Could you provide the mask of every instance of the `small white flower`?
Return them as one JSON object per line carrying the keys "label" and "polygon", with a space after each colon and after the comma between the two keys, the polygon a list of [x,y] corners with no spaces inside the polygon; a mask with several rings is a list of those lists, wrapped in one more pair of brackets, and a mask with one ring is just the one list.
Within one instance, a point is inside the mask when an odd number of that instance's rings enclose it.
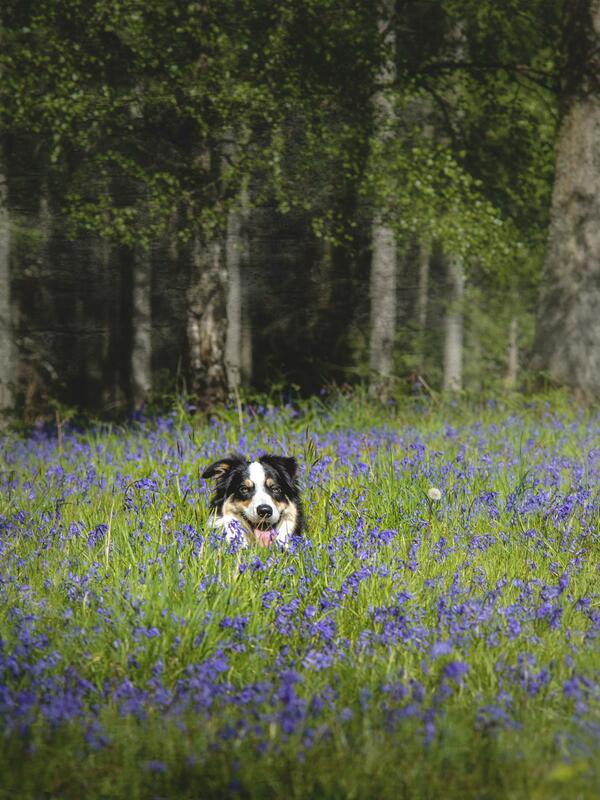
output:
{"label": "small white flower", "polygon": [[440,489],[436,487],[431,487],[427,493],[428,498],[433,501],[438,501],[442,498],[442,493]]}

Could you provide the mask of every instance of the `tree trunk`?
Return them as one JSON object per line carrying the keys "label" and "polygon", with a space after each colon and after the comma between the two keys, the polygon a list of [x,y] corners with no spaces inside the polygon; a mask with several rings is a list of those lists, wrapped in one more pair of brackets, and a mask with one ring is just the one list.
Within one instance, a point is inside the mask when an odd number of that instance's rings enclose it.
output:
{"label": "tree trunk", "polygon": [[444,324],[444,355],[443,386],[444,392],[453,392],[462,390],[463,374],[463,332],[464,278],[463,266],[460,258],[449,256],[445,258],[447,263],[448,291],[449,302],[447,307]]}
{"label": "tree trunk", "polygon": [[[372,230],[372,244],[370,286],[370,333],[369,344],[370,394],[385,401],[390,396],[393,371],[393,362],[397,309],[397,253],[395,233],[385,221],[384,213],[377,209],[374,215]],[[396,78],[395,59],[395,36],[393,26],[394,0],[384,0],[382,13],[379,22],[379,32],[383,40],[384,54],[383,61],[378,77],[378,83],[383,86],[392,86]],[[375,141],[377,145],[383,144],[393,133],[395,117],[393,103],[385,88],[378,90],[373,99],[375,118]]]}
{"label": "tree trunk", "polygon": [[507,370],[505,380],[505,387],[509,390],[515,390],[517,386],[519,365],[519,351],[518,342],[519,326],[517,317],[514,314],[511,318],[509,329],[507,360]]}
{"label": "tree trunk", "polygon": [[14,399],[14,374],[13,333],[11,319],[11,290],[10,259],[11,246],[10,239],[10,218],[8,208],[8,202],[7,179],[4,171],[3,154],[0,150],[0,413],[13,407]]}
{"label": "tree trunk", "polygon": [[224,262],[222,245],[217,238],[207,243],[201,242],[200,237],[196,236],[193,243],[192,264],[192,275],[188,292],[187,330],[189,354],[190,388],[200,407],[206,409],[217,403],[225,400],[227,396],[227,373],[225,355],[225,346],[227,329],[226,308],[227,286],[227,272]]}
{"label": "tree trunk", "polygon": [[240,360],[241,380],[242,384],[246,386],[250,385],[252,381],[253,369],[252,319],[249,298],[249,283],[247,270],[242,270],[242,325],[241,348]]}
{"label": "tree trunk", "polygon": [[244,260],[246,247],[245,238],[245,227],[248,205],[247,190],[241,191],[239,206],[231,209],[228,214],[225,249],[227,278],[227,292],[226,307],[227,327],[225,351],[225,357],[227,373],[227,382],[229,391],[234,393],[238,391],[242,381],[243,366],[242,362],[243,358],[248,359],[248,353],[244,354],[243,312],[244,298],[242,283],[242,264]]}
{"label": "tree trunk", "polygon": [[423,238],[419,245],[418,268],[417,320],[418,332],[418,339],[417,343],[418,353],[418,370],[420,376],[424,372],[425,351],[425,338],[427,319],[427,314],[429,287],[429,274],[431,255],[431,242],[427,239]]}
{"label": "tree trunk", "polygon": [[152,326],[151,303],[151,289],[152,267],[150,251],[136,245],[133,256],[132,293],[132,333],[131,356],[131,383],[134,406],[138,408],[148,401],[152,388]]}
{"label": "tree trunk", "polygon": [[252,304],[252,275],[250,271],[250,217],[251,211],[247,208],[244,219],[245,229],[241,276],[242,298],[242,316],[241,320],[242,328],[240,362],[240,378],[243,386],[251,386],[253,377],[253,327]]}
{"label": "tree trunk", "polygon": [[573,0],[568,5],[566,36],[567,63],[564,71],[563,102],[563,117],[558,139],[556,168],[549,233],[537,318],[532,367],[545,372],[554,382],[570,386],[586,397],[600,397],[600,4],[600,0]]}
{"label": "tree trunk", "polygon": [[225,355],[228,388],[230,392],[237,392],[240,386],[241,378],[242,305],[241,271],[240,267],[241,255],[241,216],[238,209],[229,211],[227,222],[226,244],[227,284],[226,313],[227,323]]}
{"label": "tree trunk", "polygon": [[396,246],[395,234],[390,228],[382,223],[378,215],[374,222],[372,232],[372,250],[370,288],[371,310],[370,357],[369,363],[371,374],[370,393],[384,400],[389,396],[393,371],[393,352],[396,324],[396,293],[397,279]]}
{"label": "tree trunk", "polygon": [[[464,322],[464,265],[461,258],[454,253],[443,253],[447,271],[447,302],[444,323],[443,386],[443,392],[457,392],[462,390],[463,386]],[[466,22],[460,20],[451,31],[448,38],[448,47],[450,55],[458,61],[463,61],[467,56]],[[460,88],[455,85],[449,91],[448,101],[456,105],[456,119],[460,122],[464,115],[460,101]]]}
{"label": "tree trunk", "polygon": [[111,260],[112,252],[110,242],[99,236],[93,236],[91,244],[92,257],[95,268],[98,272],[103,306],[101,326],[102,330],[102,339],[98,356],[101,371],[100,382],[102,387],[101,394],[101,404],[104,409],[113,408],[124,403],[120,392],[118,367],[114,354],[118,346],[116,340],[118,333],[119,311],[118,304],[114,301],[115,288],[113,284],[113,273]]}
{"label": "tree trunk", "polygon": [[481,396],[485,389],[485,372],[484,367],[485,363],[482,343],[481,338],[481,328],[477,325],[471,325],[465,335],[465,339],[468,345],[464,349],[469,351],[468,374],[463,374],[463,385],[477,395]]}

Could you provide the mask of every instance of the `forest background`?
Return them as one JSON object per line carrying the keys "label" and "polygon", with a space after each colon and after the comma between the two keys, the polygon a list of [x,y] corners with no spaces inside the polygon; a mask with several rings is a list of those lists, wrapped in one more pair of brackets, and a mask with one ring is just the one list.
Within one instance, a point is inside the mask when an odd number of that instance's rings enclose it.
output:
{"label": "forest background", "polygon": [[252,390],[310,394],[329,386],[364,383],[382,400],[401,393],[476,392],[565,384],[587,399],[600,394],[600,7],[598,0],[397,0],[217,0],[3,0],[0,20],[0,408],[34,418],[55,402],[111,414],[184,392],[203,408]]}

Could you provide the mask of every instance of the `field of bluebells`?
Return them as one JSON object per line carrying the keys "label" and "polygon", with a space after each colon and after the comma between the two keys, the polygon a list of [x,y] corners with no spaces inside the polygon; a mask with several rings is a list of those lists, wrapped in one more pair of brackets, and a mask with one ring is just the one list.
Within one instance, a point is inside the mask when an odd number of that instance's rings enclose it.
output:
{"label": "field of bluebells", "polygon": [[[1,435],[0,460],[0,798],[390,798],[588,798],[600,796],[600,561],[598,479],[600,468],[600,414],[570,407],[564,400],[493,404],[475,408],[430,405],[392,410],[374,409],[360,399],[338,399],[335,403],[223,410],[206,422],[178,408],[165,416],[128,425]],[[267,451],[299,457],[306,516],[306,537],[286,550],[227,547],[206,523],[210,486],[198,477],[205,466],[233,449],[254,456]]]}

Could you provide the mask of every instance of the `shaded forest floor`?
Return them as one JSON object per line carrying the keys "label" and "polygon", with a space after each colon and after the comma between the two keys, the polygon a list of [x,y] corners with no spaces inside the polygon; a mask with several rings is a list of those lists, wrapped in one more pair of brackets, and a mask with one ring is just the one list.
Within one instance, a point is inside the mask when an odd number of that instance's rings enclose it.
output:
{"label": "shaded forest floor", "polygon": [[[0,442],[0,720],[4,732],[0,756],[0,798],[387,797],[425,798],[592,797],[600,794],[599,529],[600,416],[596,410],[574,408],[559,398],[379,408],[358,397],[293,407],[266,404],[220,410],[204,421],[179,408],[159,418],[124,425],[4,434]],[[252,457],[268,451],[300,458],[307,535],[286,550],[227,547],[207,523],[208,486],[199,476],[206,465],[234,449]]]}

